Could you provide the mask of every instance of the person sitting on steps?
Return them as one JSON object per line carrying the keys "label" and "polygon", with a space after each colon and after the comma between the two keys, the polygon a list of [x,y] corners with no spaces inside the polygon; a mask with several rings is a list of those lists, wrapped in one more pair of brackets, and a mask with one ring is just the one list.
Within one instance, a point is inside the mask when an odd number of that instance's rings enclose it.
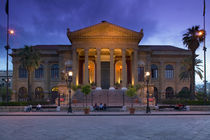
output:
{"label": "person sitting on steps", "polygon": [[98,105],[96,104],[98,103],[95,103],[94,108],[94,110],[98,111],[99,109]]}
{"label": "person sitting on steps", "polygon": [[102,103],[100,103],[99,108],[101,110],[103,110],[104,107]]}

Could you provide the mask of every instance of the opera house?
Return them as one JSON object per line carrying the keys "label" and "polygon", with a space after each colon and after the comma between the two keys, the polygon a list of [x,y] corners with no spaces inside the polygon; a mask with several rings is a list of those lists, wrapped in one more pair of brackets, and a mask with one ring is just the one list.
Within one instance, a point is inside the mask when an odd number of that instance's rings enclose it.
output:
{"label": "opera house", "polygon": [[[192,54],[190,51],[169,45],[140,45],[144,35],[143,29],[139,29],[139,31],[133,31],[105,21],[102,21],[101,23],[75,31],[68,28],[67,31],[67,36],[71,45],[40,45],[32,46],[41,53],[41,64],[39,68],[35,70],[32,79],[32,90],[34,95],[44,93],[43,98],[47,98],[56,91],[66,97],[68,93],[65,86],[65,82],[61,76],[62,71],[73,70],[73,85],[79,85],[90,84],[95,86],[95,91],[103,91],[110,92],[108,91],[127,90],[128,85],[145,84],[145,72],[149,71],[151,74],[149,82],[151,96],[155,98],[162,99],[173,97],[177,93],[184,88],[189,88],[189,81],[180,81],[179,76],[181,64],[182,60]],[[27,70],[21,66],[17,55],[20,49],[13,49],[12,55],[13,59],[13,90],[16,94],[16,101],[23,97],[22,95],[27,93]],[[143,97],[140,94],[139,97]]]}

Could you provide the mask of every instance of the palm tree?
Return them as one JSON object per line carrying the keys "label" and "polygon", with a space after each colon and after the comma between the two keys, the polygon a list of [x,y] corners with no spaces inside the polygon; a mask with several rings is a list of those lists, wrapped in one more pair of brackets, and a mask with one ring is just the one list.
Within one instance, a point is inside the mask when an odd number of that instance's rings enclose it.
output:
{"label": "palm tree", "polygon": [[192,86],[191,88],[191,92],[193,93],[191,93],[194,97],[195,93],[195,66],[194,68],[195,64],[195,59],[196,55],[195,53],[199,46],[202,41],[203,43],[204,35],[203,36],[199,36],[199,30],[200,32],[199,26],[193,26],[192,28],[188,28],[186,33],[184,34],[183,35],[183,44],[187,46],[186,47],[192,52],[192,78],[190,78],[190,82]]}
{"label": "palm tree", "polygon": [[[198,59],[195,59],[195,65],[193,66],[192,63],[192,57],[189,57],[183,60],[179,76],[180,80],[184,80],[182,81],[188,80],[192,81],[193,75],[193,68],[194,66],[195,67],[194,72],[194,73],[198,75],[201,80],[202,80],[203,77],[202,72],[203,72],[201,68],[200,68],[202,65],[202,60]],[[191,97],[194,98],[194,95],[192,91],[192,86],[193,86],[192,84],[194,83],[190,82],[190,89]]]}
{"label": "palm tree", "polygon": [[32,100],[31,83],[31,75],[33,71],[39,67],[40,63],[40,56],[39,52],[35,50],[32,46],[28,46],[26,45],[19,53],[20,61],[23,67],[27,70],[28,82],[28,101],[31,101]]}

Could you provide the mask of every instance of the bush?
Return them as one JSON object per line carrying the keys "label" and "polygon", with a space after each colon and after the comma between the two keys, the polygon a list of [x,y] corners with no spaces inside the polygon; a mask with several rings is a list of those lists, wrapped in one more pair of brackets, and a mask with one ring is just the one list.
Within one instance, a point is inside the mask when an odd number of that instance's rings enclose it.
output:
{"label": "bush", "polygon": [[40,104],[43,105],[49,105],[50,103],[45,101],[41,101],[37,102],[38,101],[34,101],[30,102],[7,102],[9,103],[4,102],[0,102],[0,106],[21,106],[34,105]]}
{"label": "bush", "polygon": [[177,98],[184,99],[190,99],[190,91],[185,91],[183,90],[179,92],[176,96]]}
{"label": "bush", "polygon": [[210,101],[205,102],[202,100],[184,100],[172,99],[168,100],[170,99],[167,100],[166,98],[165,100],[161,100],[160,103],[162,104],[166,104],[173,105],[177,104],[192,105],[210,105]]}

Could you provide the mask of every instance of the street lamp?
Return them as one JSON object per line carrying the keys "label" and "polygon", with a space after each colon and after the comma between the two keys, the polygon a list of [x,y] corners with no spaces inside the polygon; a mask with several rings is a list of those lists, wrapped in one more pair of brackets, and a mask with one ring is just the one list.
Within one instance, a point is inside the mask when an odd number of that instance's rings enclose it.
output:
{"label": "street lamp", "polygon": [[9,31],[9,22],[8,21],[9,19],[7,15],[7,45],[5,47],[7,54],[6,58],[7,56],[6,64],[6,78],[7,76],[6,85],[6,94],[7,104],[9,100],[8,95],[9,89],[8,91],[9,86],[8,88],[9,82],[8,67],[8,56],[9,54],[8,53],[10,48],[9,43],[9,35],[13,35],[14,34],[14,30],[10,29]]}
{"label": "street lamp", "polygon": [[206,48],[207,50],[206,45],[206,40],[205,42],[206,38],[205,25],[205,16],[204,19],[204,29],[200,30],[197,32],[197,36],[202,39],[203,39],[204,44],[203,48],[204,54],[204,100],[206,103],[207,99],[207,91],[206,88],[207,90],[206,85],[207,87],[206,82],[207,84],[206,77]]}
{"label": "street lamp", "polygon": [[73,73],[72,71],[68,71],[68,76],[67,74],[68,77],[66,81],[67,81],[67,85],[69,89],[69,102],[68,113],[72,113],[71,99],[71,85]]}
{"label": "street lamp", "polygon": [[73,73],[72,71],[68,71],[64,70],[62,72],[64,80],[65,79],[68,91],[69,91],[69,102],[68,113],[72,113],[71,98],[71,85]]}
{"label": "street lamp", "polygon": [[14,34],[14,30],[12,29],[11,29],[8,31],[10,35],[13,35]]}
{"label": "street lamp", "polygon": [[148,87],[150,75],[150,72],[146,71],[148,72],[145,72],[145,74],[147,85],[147,100],[146,113],[150,113],[149,100],[149,92]]}

